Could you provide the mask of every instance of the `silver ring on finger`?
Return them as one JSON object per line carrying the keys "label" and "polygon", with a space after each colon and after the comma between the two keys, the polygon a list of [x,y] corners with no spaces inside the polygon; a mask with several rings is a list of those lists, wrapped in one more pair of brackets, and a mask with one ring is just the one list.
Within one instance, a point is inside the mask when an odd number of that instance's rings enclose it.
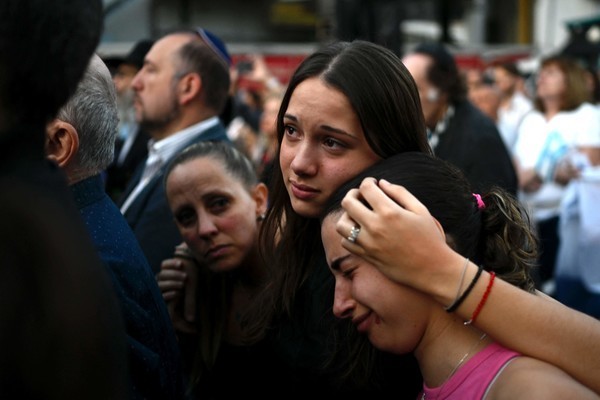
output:
{"label": "silver ring on finger", "polygon": [[362,228],[358,225],[354,225],[351,229],[350,234],[346,239],[352,243],[355,243],[360,233],[361,229]]}

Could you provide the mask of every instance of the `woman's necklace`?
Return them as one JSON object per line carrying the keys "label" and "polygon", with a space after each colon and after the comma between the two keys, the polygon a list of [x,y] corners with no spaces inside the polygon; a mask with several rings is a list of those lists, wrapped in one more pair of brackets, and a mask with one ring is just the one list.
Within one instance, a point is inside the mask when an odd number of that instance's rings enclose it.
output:
{"label": "woman's necklace", "polygon": [[[444,387],[449,380],[453,375],[460,367],[464,362],[473,350],[477,348],[481,341],[483,341],[487,335],[484,332],[477,341],[463,356],[452,370],[448,375],[440,388],[439,393],[440,398]],[[427,399],[424,391],[421,400]]]}

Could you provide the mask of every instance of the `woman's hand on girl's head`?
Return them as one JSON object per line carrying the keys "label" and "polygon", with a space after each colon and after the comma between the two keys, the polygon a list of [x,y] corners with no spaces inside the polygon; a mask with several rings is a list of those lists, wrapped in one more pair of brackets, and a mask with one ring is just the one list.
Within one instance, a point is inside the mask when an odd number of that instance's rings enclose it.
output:
{"label": "woman's hand on girl's head", "polygon": [[459,257],[465,261],[446,244],[443,230],[438,222],[431,215],[425,206],[403,187],[383,180],[379,182],[372,178],[366,178],[358,189],[350,190],[342,202],[345,212],[337,224],[337,230],[344,238],[348,238],[351,227],[357,224],[362,228],[355,243],[343,238],[343,247],[374,265],[389,278],[396,281],[433,294],[432,279],[439,274],[440,269]]}

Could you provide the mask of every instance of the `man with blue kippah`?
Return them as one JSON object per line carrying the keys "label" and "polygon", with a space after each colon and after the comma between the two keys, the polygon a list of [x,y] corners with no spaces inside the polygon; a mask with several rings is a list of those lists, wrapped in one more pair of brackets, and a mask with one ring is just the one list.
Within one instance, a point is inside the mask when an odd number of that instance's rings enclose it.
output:
{"label": "man with blue kippah", "polygon": [[230,58],[222,41],[215,35],[203,29],[189,31],[180,31],[169,34],[156,41],[145,57],[144,65],[132,82],[135,98],[134,102],[137,123],[151,136],[148,146],[148,156],[138,167],[119,201],[120,208],[134,232],[154,272],[158,272],[164,259],[171,258],[175,248],[182,240],[167,202],[162,181],[165,168],[171,159],[188,145],[204,140],[229,141],[225,128],[219,118],[228,98],[230,83],[229,65]]}

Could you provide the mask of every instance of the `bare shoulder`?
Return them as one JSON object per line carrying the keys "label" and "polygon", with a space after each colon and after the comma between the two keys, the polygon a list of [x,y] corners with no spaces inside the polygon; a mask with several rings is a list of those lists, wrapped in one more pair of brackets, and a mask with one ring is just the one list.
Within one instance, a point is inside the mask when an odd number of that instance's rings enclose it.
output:
{"label": "bare shoulder", "polygon": [[512,360],[497,377],[485,399],[490,400],[499,400],[538,399],[585,400],[600,399],[600,396],[587,387],[577,381],[560,369],[548,363],[528,357],[522,356]]}

